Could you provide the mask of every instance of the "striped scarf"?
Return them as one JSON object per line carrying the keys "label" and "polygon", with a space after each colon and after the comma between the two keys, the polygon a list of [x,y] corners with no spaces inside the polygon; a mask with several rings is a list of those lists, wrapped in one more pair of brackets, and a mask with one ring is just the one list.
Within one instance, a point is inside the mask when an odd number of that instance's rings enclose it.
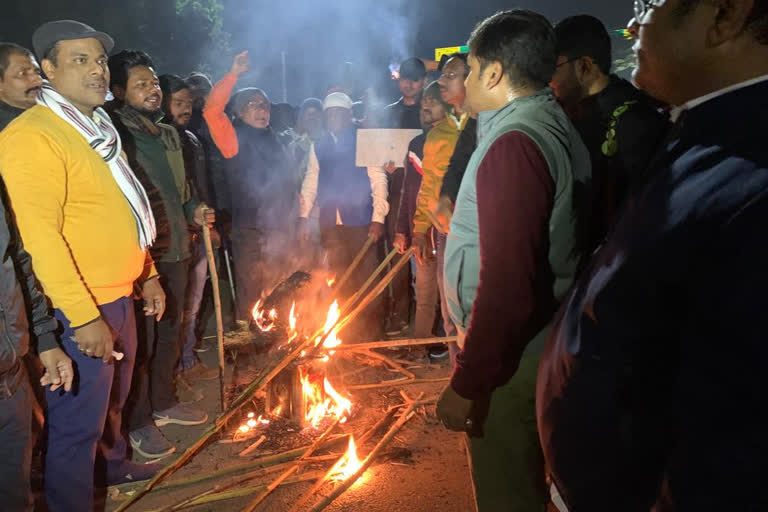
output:
{"label": "striped scarf", "polygon": [[156,229],[155,222],[145,190],[134,174],[123,154],[119,136],[107,113],[100,107],[95,109],[92,118],[87,117],[56,91],[48,83],[44,83],[37,99],[37,103],[50,109],[80,133],[86,140],[92,149],[98,153],[108,165],[113,177],[130,206],[137,225],[140,245],[143,250],[153,244],[156,237]]}

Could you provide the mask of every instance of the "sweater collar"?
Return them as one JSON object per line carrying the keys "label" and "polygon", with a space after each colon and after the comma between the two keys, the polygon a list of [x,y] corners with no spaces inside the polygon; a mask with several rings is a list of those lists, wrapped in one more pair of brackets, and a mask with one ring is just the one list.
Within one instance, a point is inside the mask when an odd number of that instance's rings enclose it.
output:
{"label": "sweater collar", "polygon": [[490,111],[480,112],[478,116],[478,140],[482,139],[490,133],[496,128],[506,122],[511,115],[517,110],[530,104],[546,102],[554,99],[553,93],[551,88],[545,87],[531,95],[514,99],[499,109]]}

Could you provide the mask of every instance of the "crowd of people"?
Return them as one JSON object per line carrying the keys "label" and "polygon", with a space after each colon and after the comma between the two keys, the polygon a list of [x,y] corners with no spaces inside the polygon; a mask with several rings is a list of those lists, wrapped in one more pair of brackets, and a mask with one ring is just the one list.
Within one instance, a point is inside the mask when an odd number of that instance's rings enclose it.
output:
{"label": "crowd of people", "polygon": [[[95,487],[148,479],[162,466],[130,462],[131,449],[148,459],[165,457],[176,449],[158,427],[204,424],[209,416],[192,404],[202,396],[195,383],[218,375],[200,361],[199,313],[206,279],[206,255],[200,231],[210,225],[217,246],[231,247],[236,287],[235,319],[247,326],[255,302],[298,266],[342,273],[369,239],[373,242],[341,295],[353,292],[379,264],[386,247],[414,257],[392,286],[389,301],[377,301],[348,331],[348,339],[371,340],[411,331],[412,337],[456,336],[457,343],[429,345],[426,356],[450,363],[453,376],[438,400],[437,413],[445,428],[466,433],[478,511],[605,511],[768,510],[760,466],[766,455],[763,374],[768,358],[760,322],[768,245],[756,229],[768,213],[768,162],[761,131],[768,101],[768,1],[637,0],[629,27],[638,60],[632,84],[611,73],[611,36],[597,17],[572,16],[554,24],[536,12],[514,8],[481,21],[469,37],[468,50],[435,62],[411,57],[399,66],[400,100],[380,110],[340,86],[294,107],[273,104],[264,90],[236,85],[250,67],[247,51],[234,57],[230,71],[214,84],[205,74],[161,75],[148,54],[134,49],[112,53],[112,37],[71,19],[44,23],[32,36],[33,50],[0,42],[0,173],[2,177],[0,303],[0,501],[5,511],[31,510],[30,465],[37,434],[32,412],[39,400],[44,407],[44,499],[51,512],[93,510]],[[356,134],[361,127],[420,129],[401,161],[360,168]]]}

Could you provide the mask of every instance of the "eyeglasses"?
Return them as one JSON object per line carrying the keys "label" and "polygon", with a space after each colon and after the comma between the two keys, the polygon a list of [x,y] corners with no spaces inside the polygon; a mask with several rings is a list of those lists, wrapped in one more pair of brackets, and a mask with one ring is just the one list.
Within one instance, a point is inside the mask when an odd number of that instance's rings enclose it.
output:
{"label": "eyeglasses", "polygon": [[660,7],[664,4],[666,0],[634,0],[634,11],[635,21],[640,24],[644,18],[648,13],[651,9]]}
{"label": "eyeglasses", "polygon": [[256,110],[259,110],[266,111],[270,110],[270,106],[269,103],[266,103],[262,101],[256,100],[251,100],[246,104],[248,108]]}
{"label": "eyeglasses", "polygon": [[439,80],[453,80],[457,78],[458,77],[464,78],[465,74],[464,73],[452,72],[448,72],[446,73],[442,73],[439,78]]}

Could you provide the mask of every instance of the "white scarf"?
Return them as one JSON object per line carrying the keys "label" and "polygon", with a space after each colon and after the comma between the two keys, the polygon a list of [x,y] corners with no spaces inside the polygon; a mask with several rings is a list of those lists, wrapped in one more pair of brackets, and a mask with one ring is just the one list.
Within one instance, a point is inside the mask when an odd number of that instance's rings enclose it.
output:
{"label": "white scarf", "polygon": [[48,84],[44,83],[37,99],[37,103],[48,108],[78,131],[108,165],[112,175],[130,206],[137,225],[140,245],[143,250],[151,245],[156,239],[156,225],[145,190],[134,174],[123,156],[120,138],[107,113],[100,107],[95,109],[93,119],[82,113]]}

